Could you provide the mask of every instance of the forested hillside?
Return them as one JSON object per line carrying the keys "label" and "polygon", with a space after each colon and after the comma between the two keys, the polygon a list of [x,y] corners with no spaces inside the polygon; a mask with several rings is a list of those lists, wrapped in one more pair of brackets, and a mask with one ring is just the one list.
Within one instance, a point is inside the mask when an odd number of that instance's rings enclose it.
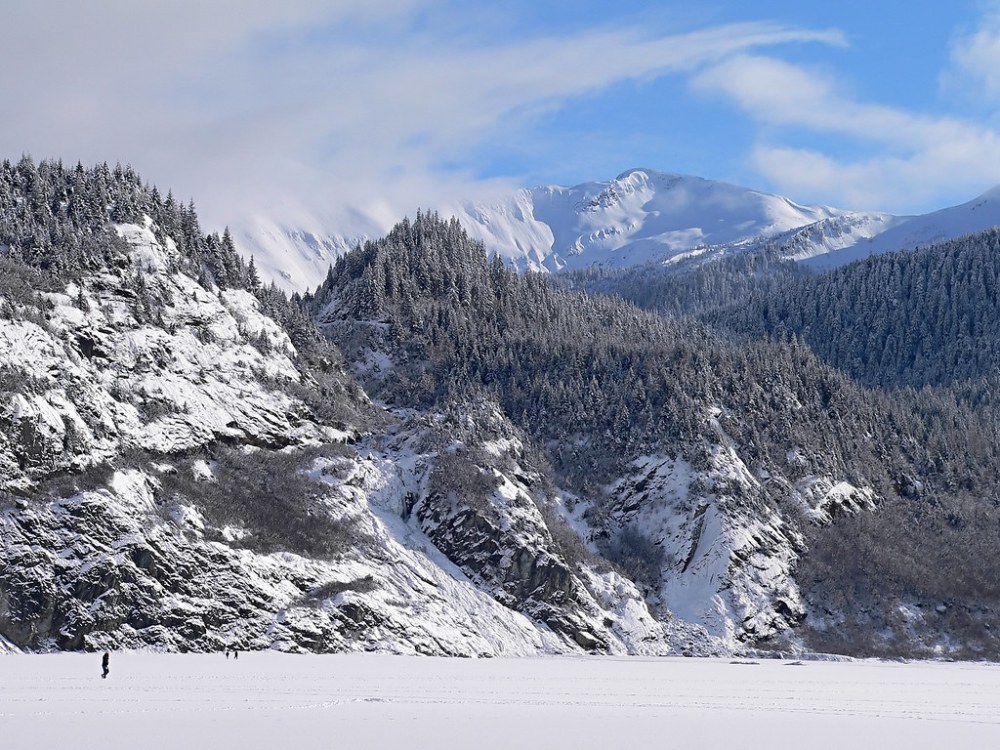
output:
{"label": "forested hillside", "polygon": [[[700,439],[715,440],[714,420],[762,465],[783,463],[787,452],[797,446],[816,446],[817,469],[835,471],[863,484],[910,470],[932,477],[941,470],[942,485],[955,483],[992,490],[991,478],[976,479],[994,451],[987,440],[970,442],[967,454],[937,468],[926,462],[926,452],[942,453],[934,447],[967,442],[970,432],[990,428],[947,394],[887,394],[857,386],[813,355],[805,345],[780,343],[732,344],[698,321],[652,315],[618,299],[559,291],[543,275],[513,273],[497,260],[487,261],[482,245],[469,240],[456,222],[443,222],[432,216],[399,225],[386,237],[340,259],[310,304],[339,342],[351,344],[347,331],[378,337],[377,343],[406,354],[386,379],[369,369],[365,382],[377,394],[398,403],[434,404],[480,389],[498,398],[508,414],[544,444],[557,443],[553,457],[571,482],[574,477],[600,479],[635,456],[666,445],[689,451]],[[859,438],[880,432],[879,442]]]}
{"label": "forested hillside", "polygon": [[764,250],[684,260],[669,264],[658,262],[623,268],[594,266],[590,268],[553,275],[552,282],[557,287],[622,298],[640,308],[674,317],[694,317],[723,309],[738,308],[748,303],[752,295],[810,276],[810,272],[794,262],[784,259],[772,250]]}
{"label": "forested hillside", "polygon": [[1000,360],[1000,232],[996,229],[917,251],[879,256],[826,273],[750,294],[749,305],[718,316],[715,322],[740,332],[786,339],[794,335],[801,336],[818,355],[860,382],[876,386],[946,386],[996,376]]}
{"label": "forested hillside", "polygon": [[[545,449],[559,480],[585,493],[623,474],[633,460],[646,455],[680,456],[700,468],[723,446],[731,446],[756,477],[768,477],[755,491],[805,536],[800,582],[813,608],[818,633],[828,633],[824,622],[837,622],[847,641],[866,638],[873,628],[888,628],[901,601],[920,602],[943,596],[946,576],[981,581],[962,590],[963,607],[996,606],[997,600],[984,569],[983,549],[1000,551],[996,533],[997,441],[995,420],[964,404],[950,391],[871,390],[825,364],[801,341],[734,342],[690,318],[663,317],[645,312],[619,299],[555,290],[543,276],[514,274],[465,236],[458,224],[423,215],[340,260],[310,303],[327,331],[355,362],[366,388],[389,403],[435,405],[484,392]],[[872,487],[880,499],[880,511],[816,527],[790,505],[804,477],[835,476],[856,487]],[[838,541],[849,527],[867,552],[845,557]],[[617,496],[595,492],[598,512],[613,512]],[[977,644],[993,641],[980,622]],[[843,592],[857,587],[858,596],[843,598]],[[851,651],[840,641],[829,646]]]}
{"label": "forested hillside", "polygon": [[555,279],[559,286],[618,297],[647,310],[675,317],[693,317],[724,335],[789,341],[799,336],[820,357],[858,382],[878,388],[969,385],[980,398],[989,400],[1000,360],[1000,305],[996,288],[1000,274],[1000,230],[995,229],[918,250],[878,255],[819,275],[764,251],[675,266],[655,264],[628,269],[594,269],[563,274]]}

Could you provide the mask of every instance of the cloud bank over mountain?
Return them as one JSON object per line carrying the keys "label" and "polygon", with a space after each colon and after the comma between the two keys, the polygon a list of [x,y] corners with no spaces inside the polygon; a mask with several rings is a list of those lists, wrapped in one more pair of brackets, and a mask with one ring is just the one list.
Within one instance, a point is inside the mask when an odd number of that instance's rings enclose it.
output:
{"label": "cloud bank over mountain", "polygon": [[[867,42],[856,31],[863,18],[780,3],[762,8],[757,19],[724,0],[698,12],[670,2],[612,10],[590,1],[538,9],[519,1],[502,10],[462,3],[397,0],[325,2],[301,0],[285,5],[227,0],[207,5],[185,0],[162,7],[118,1],[92,7],[46,0],[36,3],[6,3],[0,38],[8,59],[26,61],[0,69],[0,86],[9,105],[0,126],[0,154],[131,163],[161,184],[173,185],[181,201],[193,196],[209,224],[239,223],[261,213],[318,234],[378,234],[404,214],[540,183],[567,184],[608,174],[603,150],[614,142],[618,169],[631,164],[695,173],[798,196],[804,201],[911,213],[956,202],[1000,182],[1000,137],[983,102],[995,101],[998,88],[991,63],[1000,47],[996,4],[987,5],[977,23],[952,32],[939,87],[980,104],[947,112],[936,103],[884,102],[853,90]],[[702,134],[701,153],[717,152],[717,161],[700,167],[672,163],[695,133]],[[553,174],[572,157],[577,165],[594,164],[587,175]],[[907,41],[885,36],[886,54],[903,55]],[[581,101],[605,117],[577,117]],[[912,23],[930,22],[931,10],[919,10]],[[565,134],[566,117],[578,123],[571,137]],[[536,163],[519,163],[518,153],[530,154]]]}

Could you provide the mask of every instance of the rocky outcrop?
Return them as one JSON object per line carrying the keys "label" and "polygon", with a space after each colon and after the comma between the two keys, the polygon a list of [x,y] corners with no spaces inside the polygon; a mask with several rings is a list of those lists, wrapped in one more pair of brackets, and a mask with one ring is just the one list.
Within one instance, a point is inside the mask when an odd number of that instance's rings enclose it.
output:
{"label": "rocky outcrop", "polygon": [[806,609],[795,576],[797,562],[805,547],[802,523],[827,523],[832,515],[873,510],[875,493],[826,477],[809,475],[793,483],[773,470],[751,471],[725,436],[720,445],[704,446],[699,468],[678,458],[646,457],[633,464],[634,473],[605,488],[610,501],[607,533],[611,538],[625,530],[642,534],[659,553],[654,588],[662,606],[682,619],[703,624],[711,634],[728,642],[758,643],[782,634],[790,634],[806,617]]}
{"label": "rocky outcrop", "polygon": [[720,648],[699,627],[685,627],[654,617],[637,586],[607,565],[566,522],[563,496],[546,487],[542,477],[531,465],[516,430],[494,406],[470,405],[466,429],[458,424],[441,425],[440,417],[411,417],[401,431],[382,442],[382,455],[396,458],[392,465],[393,479],[389,484],[375,486],[386,478],[370,470],[364,483],[387,511],[399,516],[412,539],[422,539],[476,587],[507,608],[523,614],[544,631],[553,633],[565,649],[605,653],[662,654],[674,652],[694,643],[701,653]]}
{"label": "rocky outcrop", "polygon": [[610,648],[603,635],[595,630],[578,612],[584,608],[596,608],[583,584],[559,554],[544,521],[527,488],[488,467],[481,467],[456,455],[446,455],[441,463],[448,464],[447,472],[453,477],[462,477],[465,481],[439,482],[416,504],[415,513],[421,528],[440,550],[481,587],[507,606],[526,613],[555,632],[588,650],[605,651]]}

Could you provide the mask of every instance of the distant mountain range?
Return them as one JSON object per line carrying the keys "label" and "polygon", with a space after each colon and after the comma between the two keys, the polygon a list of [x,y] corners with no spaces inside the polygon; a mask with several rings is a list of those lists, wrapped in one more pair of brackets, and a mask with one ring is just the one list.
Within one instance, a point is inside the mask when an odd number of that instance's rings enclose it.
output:
{"label": "distant mountain range", "polygon": [[[899,249],[913,249],[1000,225],[1000,188],[996,188],[967,203],[919,216],[899,216],[876,212],[847,211],[820,205],[801,205],[785,197],[715,181],[645,169],[632,169],[609,181],[585,183],[571,187],[551,186],[521,189],[494,203],[463,203],[441,213],[456,216],[472,237],[520,269],[551,272],[600,265],[624,267],[658,261],[670,262],[703,261],[723,255],[769,248],[782,256],[824,270],[871,255]],[[253,254],[261,271],[285,289],[303,291],[317,286],[331,262],[364,239],[328,236],[283,225],[279,220],[264,220],[236,231],[236,242],[245,255]]]}

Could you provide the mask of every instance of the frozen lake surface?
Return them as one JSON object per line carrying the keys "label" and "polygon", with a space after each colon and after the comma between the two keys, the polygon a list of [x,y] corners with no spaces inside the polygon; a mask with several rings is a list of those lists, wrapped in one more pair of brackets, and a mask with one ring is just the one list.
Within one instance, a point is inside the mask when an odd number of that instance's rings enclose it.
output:
{"label": "frozen lake surface", "polygon": [[632,747],[765,748],[880,748],[1000,747],[1000,666],[963,663],[806,662],[800,666],[780,660],[740,664],[721,659],[553,658],[471,660],[370,655],[299,656],[270,653],[244,653],[235,661],[220,655],[111,654],[109,679],[100,679],[100,654],[0,655],[0,746],[6,749],[81,748],[133,750],[137,748],[407,748],[461,749],[538,748],[549,750]]}

